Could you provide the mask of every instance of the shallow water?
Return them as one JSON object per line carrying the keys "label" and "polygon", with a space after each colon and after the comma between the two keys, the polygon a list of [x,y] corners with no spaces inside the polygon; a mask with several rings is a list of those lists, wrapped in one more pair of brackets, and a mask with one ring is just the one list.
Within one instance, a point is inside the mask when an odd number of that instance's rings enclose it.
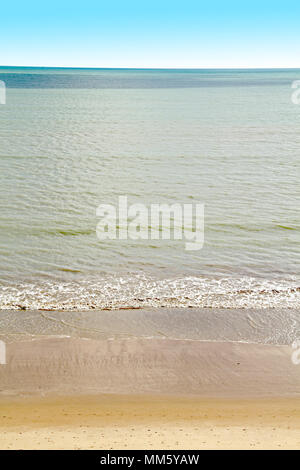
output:
{"label": "shallow water", "polygon": [[[300,136],[299,131],[300,107],[291,103],[291,82],[300,78],[300,70],[254,71],[220,71],[45,69],[0,68],[0,77],[7,85],[7,104],[0,107],[0,308],[7,309],[24,307],[32,309],[46,308],[65,309],[115,308],[135,306],[149,307],[300,308],[299,169]],[[99,241],[96,236],[96,209],[99,204],[117,204],[119,195],[128,195],[128,203],[205,203],[205,241],[203,250],[190,252],[185,250],[183,241],[125,240]]]}
{"label": "shallow water", "polygon": [[10,310],[1,312],[0,339],[10,343],[21,341],[32,341],[51,338],[82,338],[98,340],[133,339],[162,339],[201,341],[254,343],[259,344],[290,345],[299,337],[300,321],[298,310],[290,309],[209,309],[163,308],[149,309],[145,308],[140,310],[88,311],[26,311],[22,312]]}

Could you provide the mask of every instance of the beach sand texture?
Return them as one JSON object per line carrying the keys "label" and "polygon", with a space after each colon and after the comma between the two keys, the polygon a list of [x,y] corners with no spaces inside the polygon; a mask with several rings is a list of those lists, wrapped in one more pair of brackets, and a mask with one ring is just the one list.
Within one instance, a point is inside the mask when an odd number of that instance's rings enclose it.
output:
{"label": "beach sand texture", "polygon": [[7,344],[7,365],[0,367],[1,398],[0,413],[0,449],[163,449],[300,448],[300,369],[291,362],[291,347],[281,346],[160,339],[94,340],[63,338],[47,338],[21,342]]}

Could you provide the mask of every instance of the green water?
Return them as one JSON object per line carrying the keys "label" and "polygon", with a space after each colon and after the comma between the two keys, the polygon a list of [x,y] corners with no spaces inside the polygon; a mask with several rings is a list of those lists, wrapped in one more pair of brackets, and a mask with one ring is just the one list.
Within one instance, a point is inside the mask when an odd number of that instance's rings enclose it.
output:
{"label": "green water", "polygon": [[[300,71],[152,71],[17,69],[0,68],[0,78],[7,84],[7,104],[0,107],[0,308],[58,308],[62,309],[109,308],[129,306],[187,306],[232,308],[281,307],[300,308],[299,262],[300,258],[299,213],[300,139],[299,135],[300,107],[291,102],[291,82],[300,78]],[[129,203],[205,203],[205,242],[202,251],[186,252],[183,241],[165,240],[98,240],[96,236],[96,209],[99,204],[117,204],[119,195],[127,195]]]}

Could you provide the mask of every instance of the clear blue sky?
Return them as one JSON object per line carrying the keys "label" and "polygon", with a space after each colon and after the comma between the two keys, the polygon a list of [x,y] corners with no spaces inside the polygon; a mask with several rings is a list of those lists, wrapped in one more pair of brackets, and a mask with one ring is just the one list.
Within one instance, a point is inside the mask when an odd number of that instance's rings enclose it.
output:
{"label": "clear blue sky", "polygon": [[100,67],[196,67],[300,67],[300,0],[271,1],[267,0],[207,0],[108,0],[56,1],[8,0],[1,3],[0,44],[0,65],[26,65]]}

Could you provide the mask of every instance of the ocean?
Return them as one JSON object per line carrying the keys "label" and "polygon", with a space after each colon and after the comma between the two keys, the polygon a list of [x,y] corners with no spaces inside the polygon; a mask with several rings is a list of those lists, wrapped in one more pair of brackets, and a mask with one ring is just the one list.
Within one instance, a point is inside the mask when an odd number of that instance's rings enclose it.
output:
{"label": "ocean", "polygon": [[[71,69],[0,67],[0,79],[6,84],[6,105],[0,105],[0,310],[78,310],[163,307],[231,309],[300,309],[300,279],[299,272],[300,250],[299,180],[300,174],[300,107],[292,102],[292,82],[300,79],[300,70],[167,70]],[[99,240],[96,235],[97,222],[96,209],[101,204],[117,204],[118,196],[127,196],[130,203],[205,204],[205,220],[204,247],[198,251],[185,251],[182,240]]]}

